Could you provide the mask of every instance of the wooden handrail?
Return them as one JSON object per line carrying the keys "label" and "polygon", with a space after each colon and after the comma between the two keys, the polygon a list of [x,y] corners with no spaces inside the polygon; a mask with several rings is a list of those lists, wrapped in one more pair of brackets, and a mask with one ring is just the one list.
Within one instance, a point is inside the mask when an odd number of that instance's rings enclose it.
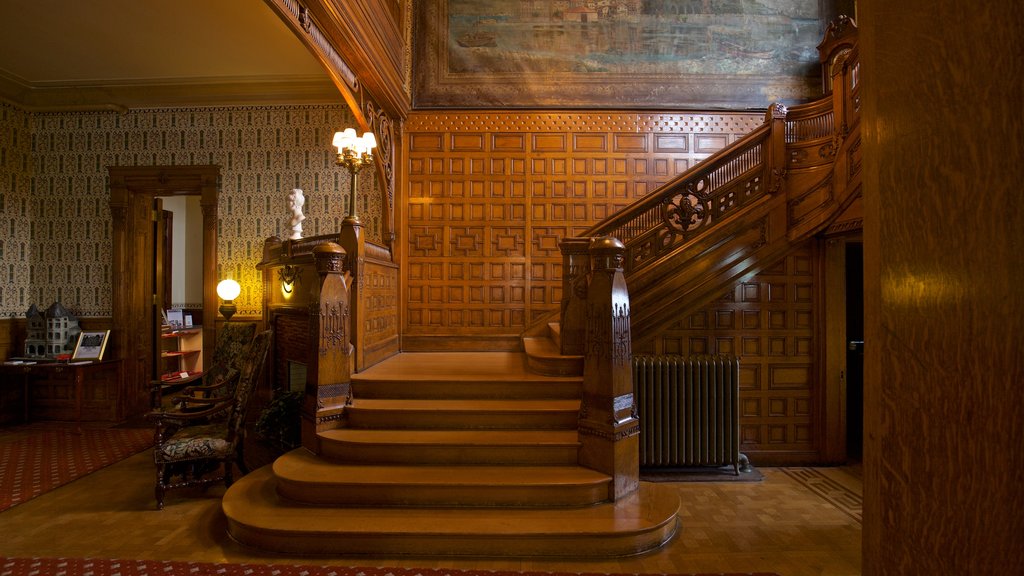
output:
{"label": "wooden handrail", "polygon": [[769,107],[764,123],[742,139],[721,150],[613,216],[560,243],[563,259],[563,278],[560,316],[563,356],[583,355],[583,403],[580,414],[581,464],[614,476],[613,500],[631,493],[637,485],[638,460],[634,436],[635,408],[632,378],[618,370],[635,343],[653,337],[659,329],[693,312],[738,279],[767,267],[835,219],[859,191],[859,65],[855,43],[856,28],[851,19],[843,18],[829,26],[819,50],[827,74],[826,95],[820,100],[788,108],[778,103]]}
{"label": "wooden handrail", "polygon": [[[770,136],[771,124],[767,123],[760,126],[737,143],[721,150],[620,212],[582,232],[579,237],[613,236],[624,243],[627,251],[624,266],[627,273],[635,267],[697,233],[702,229],[718,224],[730,209],[737,206],[737,200],[727,198],[733,184],[739,179],[759,179],[764,171],[763,149]],[[760,196],[763,190],[755,189],[742,194],[741,202]]]}
{"label": "wooden handrail", "polygon": [[[724,284],[770,263],[762,260],[781,257],[790,246],[826,227],[859,191],[859,66],[855,24],[851,18],[842,17],[829,25],[819,51],[826,82],[826,95],[818,100],[788,108],[778,103],[769,107],[763,124],[741,139],[714,154],[626,208],[579,234],[578,239],[613,237],[624,243],[623,269],[636,302],[662,310],[644,309],[635,316],[645,333],[647,320],[662,315],[682,297],[690,301],[715,294],[713,286]],[[563,320],[562,334],[575,330]]]}

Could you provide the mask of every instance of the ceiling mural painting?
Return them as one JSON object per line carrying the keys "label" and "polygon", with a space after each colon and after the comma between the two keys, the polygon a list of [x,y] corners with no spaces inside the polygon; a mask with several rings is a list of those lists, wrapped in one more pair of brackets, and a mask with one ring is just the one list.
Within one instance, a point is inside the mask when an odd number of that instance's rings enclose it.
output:
{"label": "ceiling mural painting", "polygon": [[417,4],[415,107],[673,107],[711,109],[764,108],[773,101],[795,103],[819,96],[820,90],[817,45],[831,11],[828,0],[425,0]]}

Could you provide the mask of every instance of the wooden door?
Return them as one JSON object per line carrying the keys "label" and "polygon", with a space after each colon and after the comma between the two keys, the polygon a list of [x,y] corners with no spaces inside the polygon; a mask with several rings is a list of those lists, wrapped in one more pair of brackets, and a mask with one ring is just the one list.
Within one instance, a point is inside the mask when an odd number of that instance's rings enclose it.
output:
{"label": "wooden door", "polygon": [[170,306],[170,265],[172,258],[173,243],[171,238],[173,213],[163,209],[163,200],[158,197],[153,199],[153,248],[152,267],[153,285],[149,332],[152,336],[150,346],[153,363],[153,370],[149,377],[155,387],[161,375],[165,370],[162,359],[163,346],[162,339],[163,313]]}
{"label": "wooden door", "polygon": [[[200,195],[203,214],[203,315],[207,318],[215,318],[217,306],[215,287],[216,259],[217,190],[219,182],[219,167],[207,165],[109,167],[112,223],[112,354],[123,361],[124,377],[120,395],[124,409],[118,418],[127,418],[143,414],[150,409],[152,382],[156,367],[153,346],[153,336],[159,325],[154,321],[162,303],[154,303],[156,236],[153,203],[154,197],[194,194]],[[203,327],[204,354],[211,354],[216,335],[213,323],[208,321]]]}

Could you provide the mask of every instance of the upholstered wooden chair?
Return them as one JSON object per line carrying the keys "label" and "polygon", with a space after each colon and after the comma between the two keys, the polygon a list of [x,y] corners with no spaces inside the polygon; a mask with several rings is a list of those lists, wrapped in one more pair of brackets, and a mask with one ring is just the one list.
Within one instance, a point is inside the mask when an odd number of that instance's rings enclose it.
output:
{"label": "upholstered wooden chair", "polygon": [[[212,358],[205,362],[206,366],[200,379],[184,387],[169,388],[161,381],[153,381],[153,400],[152,405],[154,409],[166,409],[169,405],[182,406],[184,398],[199,398],[226,397],[232,395],[238,379],[240,362],[242,353],[252,340],[256,332],[256,322],[226,322],[218,330]],[[176,392],[176,396],[164,397],[168,392]]]}
{"label": "upholstered wooden chair", "polygon": [[256,330],[256,322],[225,322],[218,330],[212,361],[205,370],[200,384],[187,386],[178,397],[172,401],[179,406],[191,398],[224,398],[232,395],[240,373],[240,366],[244,352],[255,336]]}
{"label": "upholstered wooden chair", "polygon": [[201,408],[192,412],[179,410],[153,412],[148,416],[156,423],[154,454],[157,478],[155,492],[158,509],[163,509],[165,492],[170,489],[195,486],[204,486],[223,481],[228,486],[233,482],[233,468],[236,464],[244,474],[247,470],[243,452],[246,410],[256,385],[262,375],[270,345],[271,330],[257,334],[242,354],[238,380],[231,397],[189,400],[198,404]]}

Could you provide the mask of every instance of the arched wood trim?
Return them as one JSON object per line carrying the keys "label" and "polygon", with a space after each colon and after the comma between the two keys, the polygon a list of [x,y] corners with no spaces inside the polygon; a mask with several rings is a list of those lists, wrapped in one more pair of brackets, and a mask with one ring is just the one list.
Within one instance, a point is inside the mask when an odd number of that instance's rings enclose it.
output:
{"label": "arched wood trim", "polygon": [[216,286],[218,198],[220,167],[215,165],[196,165],[192,166],[152,166],[108,167],[112,224],[112,258],[111,275],[112,297],[112,343],[117,358],[123,359],[125,392],[124,401],[129,417],[149,410],[150,380],[153,372],[152,333],[148,318],[152,307],[152,296],[144,289],[153,281],[146,279],[152,268],[152,232],[138,223],[148,221],[154,196],[199,195],[203,216],[203,318],[204,356],[210,359],[215,339],[215,320],[217,312]]}

